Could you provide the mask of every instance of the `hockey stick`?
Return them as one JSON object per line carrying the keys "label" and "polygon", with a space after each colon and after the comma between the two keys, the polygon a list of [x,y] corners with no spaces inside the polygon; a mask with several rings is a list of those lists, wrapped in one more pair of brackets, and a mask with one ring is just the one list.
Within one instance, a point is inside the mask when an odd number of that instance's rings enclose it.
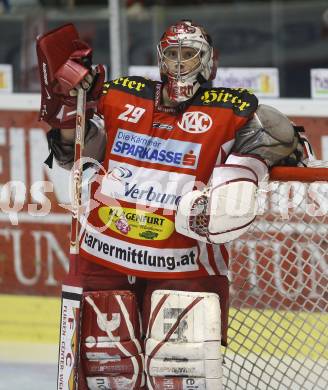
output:
{"label": "hockey stick", "polygon": [[77,273],[77,266],[79,250],[79,240],[80,222],[81,204],[82,176],[83,168],[82,157],[84,145],[85,125],[86,97],[86,91],[79,87],[77,98],[77,104],[75,138],[75,150],[73,170],[72,209],[72,214],[70,240],[69,274],[62,286],[61,310],[60,338],[58,364],[57,390],[78,390],[79,341],[80,325],[80,315],[83,290],[79,281]]}

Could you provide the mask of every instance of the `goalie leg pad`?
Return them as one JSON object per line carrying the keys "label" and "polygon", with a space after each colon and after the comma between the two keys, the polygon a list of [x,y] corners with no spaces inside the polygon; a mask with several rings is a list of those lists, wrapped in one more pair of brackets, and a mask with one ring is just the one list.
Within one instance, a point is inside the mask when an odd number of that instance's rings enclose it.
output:
{"label": "goalie leg pad", "polygon": [[143,351],[141,337],[142,333],[140,315],[137,304],[137,299],[134,293],[129,291],[116,290],[112,291],[105,291],[87,292],[83,294],[82,307],[81,352],[81,362],[88,386],[90,390],[105,388],[116,390],[138,390],[144,388],[145,383]]}
{"label": "goalie leg pad", "polygon": [[209,293],[165,290],[157,290],[152,293],[151,302],[151,311],[145,348],[145,362],[148,388],[158,390],[170,388],[179,389],[186,389],[193,388],[211,390],[222,390],[222,359],[220,349],[221,341],[220,308],[219,296],[214,293]]}

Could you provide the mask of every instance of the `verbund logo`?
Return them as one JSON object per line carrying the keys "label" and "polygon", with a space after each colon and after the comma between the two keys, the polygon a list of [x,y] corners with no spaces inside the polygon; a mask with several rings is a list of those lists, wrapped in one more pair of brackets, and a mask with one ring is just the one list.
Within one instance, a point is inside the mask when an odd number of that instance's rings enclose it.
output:
{"label": "verbund logo", "polygon": [[122,179],[126,179],[132,176],[132,171],[122,166],[118,166],[114,168],[110,173],[112,180],[122,181]]}
{"label": "verbund logo", "polygon": [[151,163],[184,168],[196,169],[198,165],[198,162],[201,149],[201,144],[171,139],[166,140],[159,138],[146,135],[137,134],[123,129],[118,129],[111,152],[112,154],[130,158],[135,160],[151,162]]}
{"label": "verbund logo", "polygon": [[186,132],[191,133],[203,133],[207,131],[212,127],[212,122],[213,124],[211,117],[205,113],[196,111],[197,112],[188,112],[184,113],[181,119],[178,123],[179,128]]}
{"label": "verbund logo", "polygon": [[195,182],[195,176],[182,173],[171,172],[135,166],[125,163],[117,162],[111,159],[109,169],[112,171],[103,178],[100,191],[102,195],[120,200],[128,201],[136,204],[140,204],[158,208],[163,208],[171,210],[176,209],[182,195],[192,190]]}

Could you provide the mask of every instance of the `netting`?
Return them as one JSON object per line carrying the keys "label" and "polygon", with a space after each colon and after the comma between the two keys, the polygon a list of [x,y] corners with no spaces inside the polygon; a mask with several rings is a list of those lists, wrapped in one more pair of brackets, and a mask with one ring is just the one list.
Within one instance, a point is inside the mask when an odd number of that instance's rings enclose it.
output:
{"label": "netting", "polygon": [[231,284],[231,304],[229,330],[229,345],[224,351],[224,390],[328,390],[328,222],[328,169],[324,168],[278,168],[274,173],[273,179],[294,181],[271,181],[268,187],[261,192],[259,215],[250,230],[240,239],[232,243],[231,250],[230,276]]}

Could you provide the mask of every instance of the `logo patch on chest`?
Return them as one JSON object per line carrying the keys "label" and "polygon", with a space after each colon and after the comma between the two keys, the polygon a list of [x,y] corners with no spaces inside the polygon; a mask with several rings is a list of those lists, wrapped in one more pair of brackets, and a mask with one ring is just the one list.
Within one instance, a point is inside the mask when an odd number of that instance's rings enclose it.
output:
{"label": "logo patch on chest", "polygon": [[182,117],[180,121],[178,123],[179,128],[186,132],[191,133],[203,133],[209,130],[212,126],[213,122],[210,116],[203,112],[196,111],[194,112],[185,112]]}
{"label": "logo patch on chest", "polygon": [[112,154],[136,160],[182,168],[187,168],[195,170],[197,167],[202,144],[178,140],[172,139],[164,139],[144,134],[136,133],[123,129],[119,129],[116,135],[111,151]]}
{"label": "logo patch on chest", "polygon": [[174,223],[166,217],[153,213],[149,213],[134,208],[108,207],[101,207],[98,212],[99,217],[104,224],[106,224],[109,229],[117,233],[134,239],[145,240],[164,240],[170,237],[174,231]]}
{"label": "logo patch on chest", "polygon": [[166,124],[157,122],[154,122],[153,124],[153,128],[155,128],[167,130],[172,130],[173,128],[173,126],[171,125]]}
{"label": "logo patch on chest", "polygon": [[192,191],[195,181],[195,176],[191,175],[147,168],[134,166],[132,165],[111,160],[109,164],[110,173],[103,177],[101,184],[100,193],[104,197],[112,198],[151,207],[154,209],[159,208],[163,208],[167,210],[175,210],[180,200],[181,196],[187,192]]}

